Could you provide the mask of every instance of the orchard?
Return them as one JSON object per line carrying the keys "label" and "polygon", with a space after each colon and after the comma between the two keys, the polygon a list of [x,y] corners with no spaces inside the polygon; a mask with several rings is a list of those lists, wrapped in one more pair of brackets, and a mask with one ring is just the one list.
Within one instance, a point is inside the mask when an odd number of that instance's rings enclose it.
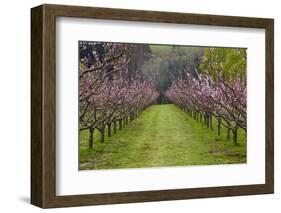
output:
{"label": "orchard", "polygon": [[247,105],[247,77],[246,73],[247,61],[246,49],[238,48],[220,48],[186,47],[171,45],[156,45],[79,41],[79,110],[80,152],[80,169],[123,168],[129,168],[174,165],[189,165],[227,163],[242,163],[246,161]]}

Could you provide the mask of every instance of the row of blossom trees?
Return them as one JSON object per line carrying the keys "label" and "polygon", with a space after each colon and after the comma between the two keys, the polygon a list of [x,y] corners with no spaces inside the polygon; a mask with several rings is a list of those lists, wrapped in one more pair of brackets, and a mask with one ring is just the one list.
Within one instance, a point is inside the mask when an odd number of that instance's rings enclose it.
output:
{"label": "row of blossom trees", "polygon": [[89,130],[89,148],[92,148],[94,143],[94,131],[97,130],[101,133],[101,142],[104,143],[105,129],[107,128],[109,138],[114,133],[115,135],[117,128],[117,124],[120,130],[136,117],[140,115],[145,108],[154,102],[157,98],[158,94],[154,87],[154,83],[150,80],[142,81],[140,76],[137,74],[128,76],[128,65],[130,61],[128,54],[130,48],[127,44],[90,42],[80,42],[79,46],[80,50],[80,58],[79,81],[80,85],[79,102],[79,113],[80,131],[85,130]]}
{"label": "row of blossom trees", "polygon": [[197,120],[206,124],[206,126],[213,130],[213,117],[217,120],[218,127],[217,130],[219,136],[221,133],[221,126],[224,126],[227,130],[227,138],[230,138],[230,133],[232,132],[234,144],[238,145],[238,129],[240,128],[247,131],[247,99],[246,76],[246,49],[208,48],[207,48],[206,50],[200,66],[201,71],[192,76],[187,73],[185,78],[174,81],[169,89],[165,93],[169,100],[179,106]]}

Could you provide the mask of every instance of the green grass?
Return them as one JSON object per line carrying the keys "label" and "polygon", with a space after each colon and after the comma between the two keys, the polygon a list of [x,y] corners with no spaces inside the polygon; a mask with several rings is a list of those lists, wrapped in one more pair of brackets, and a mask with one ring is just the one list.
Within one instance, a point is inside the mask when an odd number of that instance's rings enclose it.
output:
{"label": "green grass", "polygon": [[200,165],[246,163],[246,138],[243,131],[239,131],[238,138],[239,145],[235,146],[231,140],[226,140],[226,130],[222,128],[220,137],[217,136],[216,127],[216,120],[213,121],[214,127],[214,131],[212,131],[202,124],[189,116],[174,105],[170,104],[168,105],[154,105],[145,110],[140,118],[136,119],[126,127],[110,138],[106,137],[104,144],[100,143],[100,136],[97,130],[94,135],[95,139],[94,149],[88,149],[88,131],[84,131],[80,132],[80,169],[105,169],[128,168],[154,167],[173,166]]}

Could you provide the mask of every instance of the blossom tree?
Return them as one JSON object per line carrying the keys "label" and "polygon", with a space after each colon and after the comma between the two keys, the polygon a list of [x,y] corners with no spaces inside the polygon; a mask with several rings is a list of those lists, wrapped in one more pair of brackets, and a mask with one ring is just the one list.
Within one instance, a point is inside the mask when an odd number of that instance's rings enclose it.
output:
{"label": "blossom tree", "polygon": [[213,129],[213,125],[212,118],[215,117],[218,122],[218,135],[220,135],[222,124],[227,130],[227,137],[230,138],[230,131],[232,132],[234,144],[237,144],[238,136],[238,128],[242,128],[246,133],[247,129],[247,115],[246,111],[247,107],[246,69],[245,60],[245,50],[233,49],[225,50],[225,48],[207,48],[205,55],[206,58],[202,60],[201,69],[201,73],[195,72],[197,74],[192,76],[187,73],[185,79],[179,79],[173,82],[170,88],[164,93],[170,101],[178,105],[196,119],[202,121],[202,116],[204,119],[204,123],[211,129]]}
{"label": "blossom tree", "polygon": [[90,42],[82,42],[80,45],[80,63],[79,78],[80,82],[79,105],[79,115],[80,131],[89,130],[89,148],[92,148],[94,143],[94,131],[97,130],[101,133],[101,142],[104,143],[105,132],[106,126],[107,128],[109,138],[112,134],[112,125],[113,127],[113,133],[116,133],[117,123],[119,123],[119,129],[127,125],[130,117],[131,119],[142,112],[142,110],[151,104],[158,96],[152,81],[141,81],[139,76],[130,74],[128,78],[128,65],[130,61],[130,57],[125,54],[128,47],[126,44]]}

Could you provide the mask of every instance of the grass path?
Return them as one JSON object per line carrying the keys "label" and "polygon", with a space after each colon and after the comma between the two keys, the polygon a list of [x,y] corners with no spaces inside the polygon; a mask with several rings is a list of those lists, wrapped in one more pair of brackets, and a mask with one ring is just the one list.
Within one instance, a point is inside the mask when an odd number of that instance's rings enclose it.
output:
{"label": "grass path", "polygon": [[[87,149],[88,141],[88,131],[84,131],[80,133],[80,169],[101,169],[124,168],[157,167],[166,166],[201,165],[231,163],[246,163],[246,150],[245,137],[243,133],[239,131],[239,146],[234,146],[232,141],[225,139],[227,135],[223,134],[217,138],[216,132],[208,129],[202,124],[190,117],[173,104],[168,105],[154,105],[145,110],[141,117],[130,123],[127,127],[111,137],[106,139],[104,144],[99,143],[99,134],[95,132],[95,139],[97,139],[92,150]],[[224,134],[227,131],[221,130]],[[214,121],[214,127],[216,126]]]}

